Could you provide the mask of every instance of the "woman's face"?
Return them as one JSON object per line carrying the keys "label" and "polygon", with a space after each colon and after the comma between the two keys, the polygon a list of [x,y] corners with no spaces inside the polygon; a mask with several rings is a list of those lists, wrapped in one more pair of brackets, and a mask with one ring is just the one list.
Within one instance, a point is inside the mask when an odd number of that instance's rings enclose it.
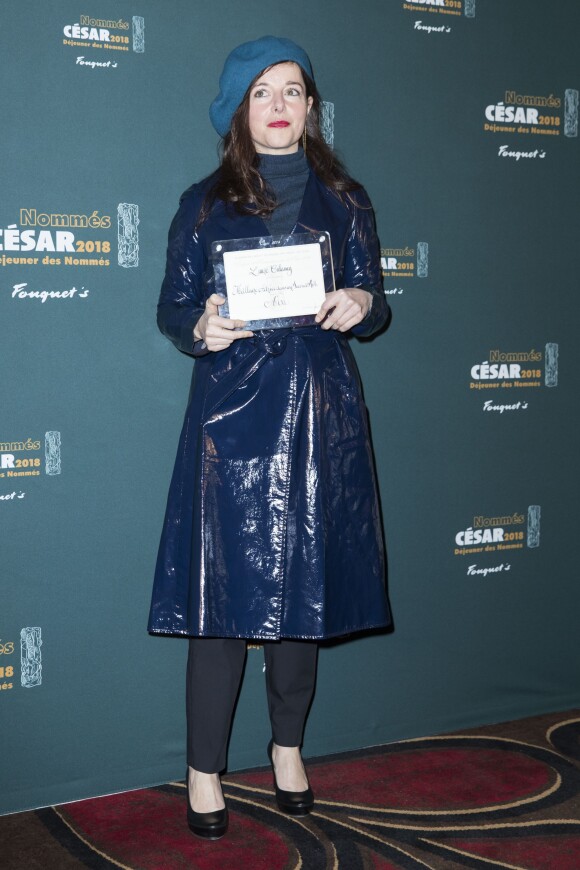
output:
{"label": "woman's face", "polygon": [[306,118],[313,101],[313,97],[307,97],[301,69],[296,63],[286,62],[275,65],[264,72],[251,87],[249,98],[249,127],[252,140],[257,152],[267,154],[287,154],[296,152],[305,126]]}

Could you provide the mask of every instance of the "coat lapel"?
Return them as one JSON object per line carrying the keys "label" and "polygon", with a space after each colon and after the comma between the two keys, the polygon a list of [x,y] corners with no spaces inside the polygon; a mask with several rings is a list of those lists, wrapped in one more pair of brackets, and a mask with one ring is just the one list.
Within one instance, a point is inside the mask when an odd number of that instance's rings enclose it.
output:
{"label": "coat lapel", "polygon": [[212,235],[215,240],[245,238],[243,239],[271,235],[264,221],[259,215],[241,215],[235,212],[233,206],[220,202],[211,216],[212,228]]}
{"label": "coat lapel", "polygon": [[348,234],[350,219],[348,210],[336,195],[323,186],[311,169],[307,183],[298,218],[292,233],[310,231],[315,232],[328,231],[331,237],[332,255],[335,274],[337,280],[341,272],[340,265],[343,259],[343,247]]}

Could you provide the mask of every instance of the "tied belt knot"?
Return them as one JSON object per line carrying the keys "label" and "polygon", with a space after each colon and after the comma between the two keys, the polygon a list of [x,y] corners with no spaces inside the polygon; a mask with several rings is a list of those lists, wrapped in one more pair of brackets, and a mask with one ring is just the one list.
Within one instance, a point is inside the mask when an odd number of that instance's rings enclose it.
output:
{"label": "tied belt knot", "polygon": [[279,356],[284,352],[287,346],[287,337],[290,330],[275,330],[270,333],[263,333],[260,335],[254,336],[254,340],[257,345],[263,345],[266,353],[272,356]]}
{"label": "tied belt knot", "polygon": [[252,338],[241,340],[228,361],[229,366],[220,373],[219,368],[211,374],[202,417],[202,425],[207,422],[223,403],[270,359],[281,355],[286,351],[288,339],[311,339],[327,341],[347,341],[344,335],[334,330],[323,330],[317,325],[284,329],[258,330]]}

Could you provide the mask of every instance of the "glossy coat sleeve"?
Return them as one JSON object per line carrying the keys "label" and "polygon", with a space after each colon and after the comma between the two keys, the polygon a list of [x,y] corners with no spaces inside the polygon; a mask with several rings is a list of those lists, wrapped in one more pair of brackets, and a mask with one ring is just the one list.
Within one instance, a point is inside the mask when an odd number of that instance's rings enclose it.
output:
{"label": "glossy coat sleeve", "polygon": [[169,229],[165,276],[162,285],[157,310],[157,322],[160,330],[180,350],[194,356],[204,355],[208,352],[203,342],[194,340],[193,329],[205,309],[205,274],[207,267],[207,260],[202,242],[195,227],[200,205],[200,197],[193,186],[182,196],[179,207]]}
{"label": "glossy coat sleeve", "polygon": [[355,335],[361,337],[367,337],[378,331],[388,320],[390,313],[383,287],[380,257],[380,248],[376,230],[373,208],[366,192],[361,188],[353,194],[351,227],[347,245],[344,280],[346,287],[357,287],[365,290],[373,295],[371,309],[365,318],[350,331]]}

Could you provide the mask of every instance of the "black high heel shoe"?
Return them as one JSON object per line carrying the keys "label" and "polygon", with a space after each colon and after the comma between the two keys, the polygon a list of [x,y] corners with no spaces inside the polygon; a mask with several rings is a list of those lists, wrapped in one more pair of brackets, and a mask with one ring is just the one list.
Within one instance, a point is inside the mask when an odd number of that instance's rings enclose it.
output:
{"label": "black high heel shoe", "polygon": [[293,792],[280,789],[277,784],[272,755],[273,738],[269,743],[267,749],[267,753],[272,767],[275,792],[277,804],[280,810],[288,814],[296,816],[303,816],[308,815],[313,808],[314,804],[314,796],[310,786],[305,791],[297,792]]}
{"label": "black high heel shoe", "polygon": [[187,768],[186,775],[187,805],[187,820],[189,828],[196,836],[210,840],[218,840],[226,833],[229,821],[229,816],[227,806],[221,809],[206,813],[197,813],[192,809],[189,794],[189,772]]}

